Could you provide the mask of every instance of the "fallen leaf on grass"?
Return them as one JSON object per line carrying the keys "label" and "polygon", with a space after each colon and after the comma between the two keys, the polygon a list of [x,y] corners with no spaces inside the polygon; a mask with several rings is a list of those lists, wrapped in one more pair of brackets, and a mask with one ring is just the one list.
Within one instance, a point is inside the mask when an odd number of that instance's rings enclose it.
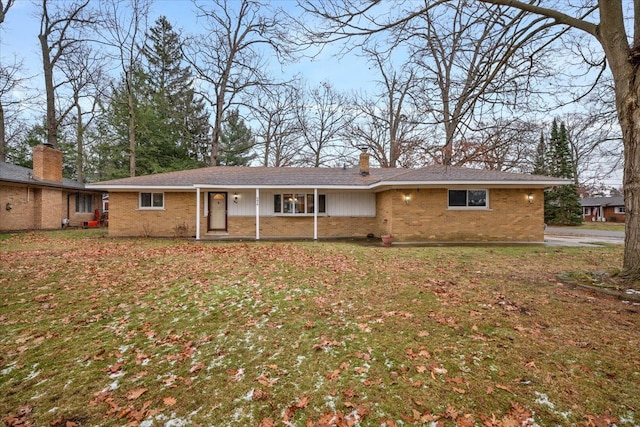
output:
{"label": "fallen leaf on grass", "polygon": [[128,400],[133,400],[137,399],[143,394],[149,390],[146,388],[138,388],[129,391],[126,396]]}
{"label": "fallen leaf on grass", "polygon": [[273,419],[269,418],[263,418],[258,427],[276,427],[276,425]]}
{"label": "fallen leaf on grass", "polygon": [[163,400],[164,405],[167,406],[172,406],[176,404],[177,402],[177,400],[173,397],[164,397]]}
{"label": "fallen leaf on grass", "polygon": [[587,421],[580,426],[591,427],[608,427],[613,425],[619,422],[619,419],[611,416],[608,410],[604,415],[586,415]]}
{"label": "fallen leaf on grass", "polygon": [[335,370],[325,375],[327,379],[332,380],[336,378],[340,375],[341,371],[338,369]]}
{"label": "fallen leaf on grass", "polygon": [[204,363],[200,362],[195,365],[192,366],[189,371],[191,373],[196,373],[202,369],[206,366]]}

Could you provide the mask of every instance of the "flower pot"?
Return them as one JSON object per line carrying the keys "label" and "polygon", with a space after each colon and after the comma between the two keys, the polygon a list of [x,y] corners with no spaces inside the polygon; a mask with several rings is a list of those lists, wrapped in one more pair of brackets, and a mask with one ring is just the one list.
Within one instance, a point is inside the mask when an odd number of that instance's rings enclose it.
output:
{"label": "flower pot", "polygon": [[388,234],[383,234],[381,237],[382,241],[384,246],[391,246],[393,241],[393,239],[392,235]]}

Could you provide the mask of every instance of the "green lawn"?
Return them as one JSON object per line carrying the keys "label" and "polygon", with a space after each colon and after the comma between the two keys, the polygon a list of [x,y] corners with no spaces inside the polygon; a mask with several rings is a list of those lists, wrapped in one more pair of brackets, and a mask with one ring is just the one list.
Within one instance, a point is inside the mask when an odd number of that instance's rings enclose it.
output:
{"label": "green lawn", "polygon": [[616,231],[625,231],[625,223],[603,222],[585,222],[579,226],[568,227],[568,228],[577,229],[595,230]]}
{"label": "green lawn", "polygon": [[615,270],[621,266],[622,247],[582,248],[512,247],[381,248],[347,243],[210,243],[164,239],[108,239],[98,229],[20,234],[0,237],[0,415],[6,425],[73,426],[171,425],[260,426],[368,426],[423,425],[466,426],[637,425],[640,421],[640,307],[566,286],[556,279],[558,272]]}

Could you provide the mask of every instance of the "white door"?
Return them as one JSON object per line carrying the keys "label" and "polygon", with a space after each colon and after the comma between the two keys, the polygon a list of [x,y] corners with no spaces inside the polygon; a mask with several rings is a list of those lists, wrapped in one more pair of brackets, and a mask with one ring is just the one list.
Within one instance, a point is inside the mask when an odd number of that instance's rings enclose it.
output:
{"label": "white door", "polygon": [[227,193],[219,192],[214,193],[209,193],[208,197],[209,213],[208,230],[215,231],[227,231]]}

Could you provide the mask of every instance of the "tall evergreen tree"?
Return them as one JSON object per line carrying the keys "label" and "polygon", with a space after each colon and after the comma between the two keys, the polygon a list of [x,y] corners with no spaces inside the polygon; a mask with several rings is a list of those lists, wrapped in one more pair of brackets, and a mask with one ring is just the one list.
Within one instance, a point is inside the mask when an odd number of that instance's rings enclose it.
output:
{"label": "tall evergreen tree", "polygon": [[150,29],[143,50],[145,61],[145,71],[147,82],[146,88],[149,92],[150,102],[155,112],[157,120],[167,125],[163,139],[169,139],[175,144],[177,153],[183,159],[176,159],[176,168],[190,168],[204,165],[207,159],[208,147],[207,135],[209,130],[208,117],[202,97],[196,96],[193,86],[193,77],[188,66],[183,66],[184,62],[181,47],[182,42],[165,16],[161,16]]}
{"label": "tall evergreen tree", "polygon": [[545,222],[554,224],[571,225],[578,225],[582,223],[582,210],[579,199],[579,194],[577,186],[573,182],[573,171],[572,162],[565,124],[563,122],[558,126],[557,120],[553,120],[548,150],[550,160],[549,169],[550,175],[555,177],[571,179],[573,183],[566,185],[557,187],[545,192]]}
{"label": "tall evergreen tree", "polygon": [[100,147],[100,155],[107,178],[129,177],[130,171],[124,168],[128,165],[123,160],[129,158],[129,95],[126,84],[133,86],[133,113],[135,117],[136,164],[135,175],[141,175],[194,168],[206,165],[208,144],[207,137],[209,126],[203,100],[195,94],[191,72],[183,63],[180,38],[165,17],[160,17],[147,34],[147,40],[142,49],[142,63],[136,65],[126,80],[124,76],[114,91],[108,110],[107,126],[112,132],[113,141]]}
{"label": "tall evergreen tree", "polygon": [[223,125],[220,143],[220,149],[218,157],[218,164],[229,166],[247,166],[255,156],[251,151],[255,144],[255,139],[251,131],[240,116],[239,111],[236,109],[229,112]]}
{"label": "tall evergreen tree", "polygon": [[543,132],[541,132],[540,139],[536,151],[534,161],[534,166],[531,174],[540,175],[546,175],[548,174],[546,153],[547,155],[546,143]]}

